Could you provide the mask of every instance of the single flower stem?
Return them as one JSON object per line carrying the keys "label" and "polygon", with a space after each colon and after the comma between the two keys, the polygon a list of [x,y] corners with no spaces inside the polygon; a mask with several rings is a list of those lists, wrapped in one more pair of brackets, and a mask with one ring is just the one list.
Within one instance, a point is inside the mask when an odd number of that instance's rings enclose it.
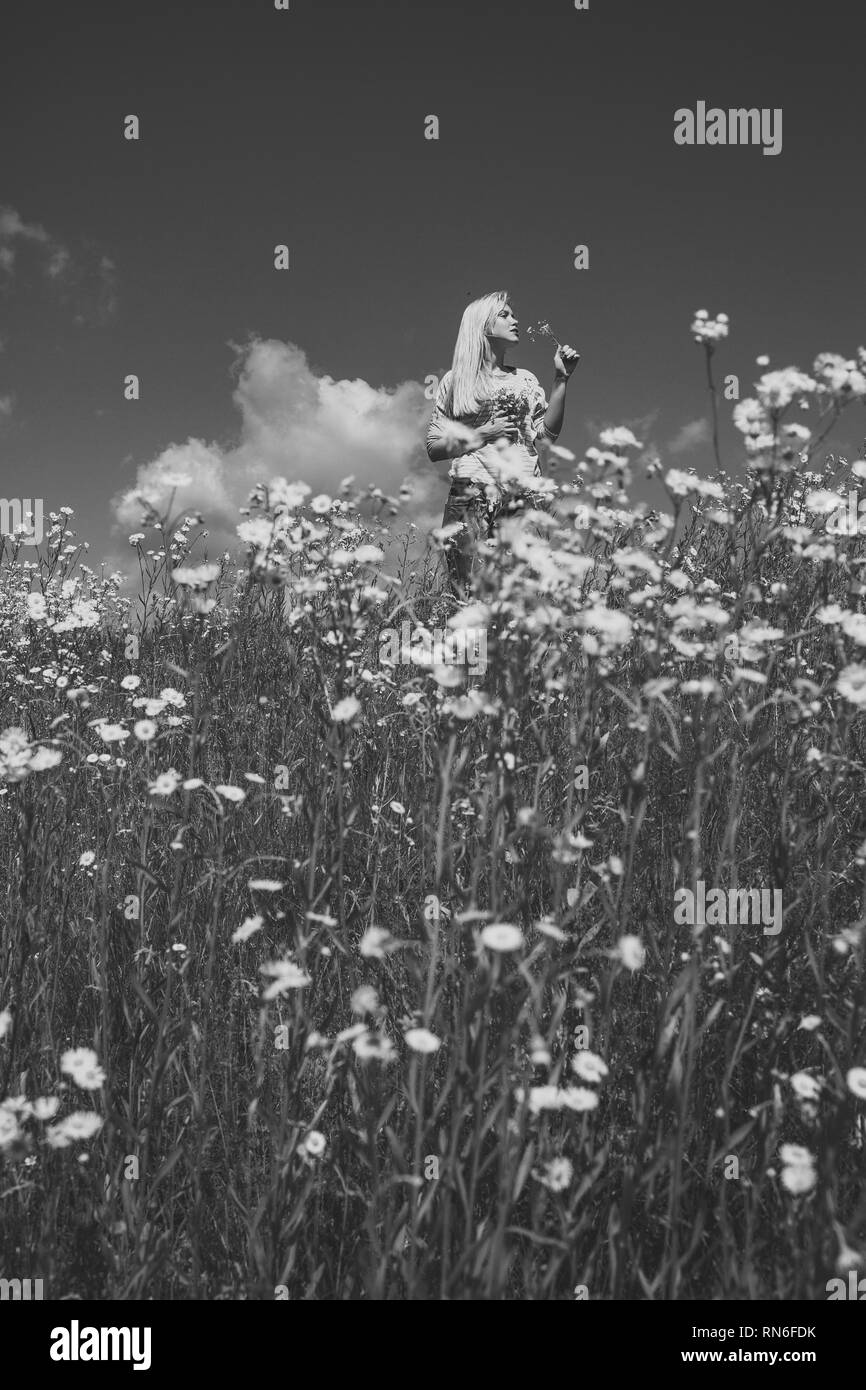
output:
{"label": "single flower stem", "polygon": [[717,395],[712,373],[711,360],[713,349],[712,344],[705,343],[705,353],[708,387],[710,393],[712,416],[712,431],[714,452],[718,471],[722,471],[722,465],[719,448],[718,427],[718,414]]}

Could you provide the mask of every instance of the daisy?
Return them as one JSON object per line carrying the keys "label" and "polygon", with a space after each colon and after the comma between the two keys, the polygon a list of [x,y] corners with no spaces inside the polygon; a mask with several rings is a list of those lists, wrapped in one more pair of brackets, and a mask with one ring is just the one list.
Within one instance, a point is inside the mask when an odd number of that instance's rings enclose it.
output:
{"label": "daisy", "polygon": [[74,1140],[86,1140],[94,1136],[103,1127],[103,1120],[93,1112],[76,1111],[72,1113],[60,1122],[47,1130],[45,1136],[50,1147],[59,1148],[68,1147]]}
{"label": "daisy", "polygon": [[33,1114],[36,1119],[43,1122],[53,1118],[59,1108],[60,1102],[58,1097],[50,1096],[52,1097],[38,1097],[33,1103]]}
{"label": "daisy", "polygon": [[262,997],[265,1001],[273,999],[292,989],[303,988],[311,984],[311,977],[300,967],[295,962],[286,959],[270,962],[260,967],[260,972],[274,981],[264,991]]}
{"label": "daisy", "polygon": [[599,1100],[598,1095],[584,1087],[574,1086],[564,1087],[561,1093],[561,1104],[566,1108],[580,1113],[594,1109],[598,1106]]}
{"label": "daisy", "polygon": [[29,768],[30,772],[47,770],[59,764],[62,760],[62,752],[57,749],[53,749],[43,746],[39,746],[31,753]]}
{"label": "daisy", "polygon": [[375,564],[383,561],[385,557],[384,553],[380,548],[373,545],[361,545],[355,551],[355,558],[359,563],[370,564]]}
{"label": "daisy", "polygon": [[561,1108],[562,1102],[562,1092],[557,1086],[549,1084],[530,1088],[528,1099],[529,1109],[534,1115],[546,1110],[557,1110]]}
{"label": "daisy", "polygon": [[520,950],[524,944],[524,936],[518,927],[507,923],[495,923],[487,926],[481,931],[481,942],[487,949],[500,953],[505,953]]}
{"label": "daisy", "polygon": [[617,944],[617,954],[623,965],[630,971],[634,972],[643,968],[646,957],[646,950],[638,936],[631,934],[626,934],[620,938]]}
{"label": "daisy", "polygon": [[166,706],[166,702],[160,699],[155,698],[143,698],[133,701],[133,705],[137,708],[143,708],[147,717],[151,718],[163,712]]}
{"label": "daisy", "polygon": [[807,509],[819,515],[828,515],[840,508],[843,500],[839,494],[825,489],[816,489],[806,494],[805,503]]}
{"label": "daisy", "polygon": [[311,492],[309,485],[300,481],[289,483],[282,477],[276,477],[268,484],[268,500],[272,508],[279,508],[292,511],[300,507]]}
{"label": "daisy", "polygon": [[803,1146],[791,1144],[783,1144],[779,1151],[781,1160],[785,1166],[809,1166],[814,1164],[814,1158],[810,1151]]}
{"label": "daisy", "polygon": [[846,1075],[846,1082],[849,1089],[857,1098],[866,1100],[866,1067],[856,1067],[850,1069]]}
{"label": "daisy", "polygon": [[812,1190],[816,1183],[817,1177],[813,1167],[806,1165],[798,1165],[784,1168],[781,1175],[781,1181],[786,1190],[795,1195],[800,1195]]}
{"label": "daisy", "polygon": [[149,791],[151,795],[168,796],[175,792],[181,780],[175,769],[171,768],[157,776],[153,782],[149,784]]}
{"label": "daisy", "polygon": [[374,1060],[387,1064],[395,1061],[396,1053],[393,1043],[387,1036],[366,1032],[354,1039],[353,1049],[357,1057],[362,1061]]}
{"label": "daisy", "polygon": [[608,1075],[609,1069],[603,1060],[594,1053],[588,1050],[582,1050],[573,1057],[571,1065],[574,1072],[580,1079],[592,1084],[597,1083]]}
{"label": "daisy", "polygon": [[107,743],[122,742],[129,738],[130,732],[122,726],[105,722],[101,724],[97,731],[103,742]]}
{"label": "daisy", "polygon": [[204,588],[218,578],[220,571],[220,564],[202,564],[197,567],[179,567],[172,570],[172,578],[177,585],[194,589]]}
{"label": "daisy", "polygon": [[599,441],[604,448],[614,449],[622,451],[627,448],[638,449],[642,447],[631,430],[626,427],[618,426],[603,430],[599,436]]}
{"label": "daisy", "polygon": [[88,1090],[98,1090],[105,1082],[107,1076],[99,1064],[97,1054],[92,1050],[84,1047],[65,1051],[62,1055],[60,1064],[62,1072],[71,1076],[80,1088]]}
{"label": "daisy", "polygon": [[175,689],[167,686],[160,691],[160,699],[178,708],[183,708],[186,703],[186,699],[185,695]]}
{"label": "daisy", "polygon": [[325,1136],[317,1130],[310,1130],[301,1142],[298,1150],[302,1155],[311,1159],[321,1158],[325,1154],[327,1143]]}
{"label": "daisy", "polygon": [[254,518],[240,523],[236,528],[237,534],[242,541],[259,549],[263,549],[267,547],[273,538],[274,530],[271,522],[262,518]]}
{"label": "daisy", "polygon": [[410,1028],[404,1035],[405,1042],[412,1050],[422,1054],[428,1054],[436,1052],[442,1045],[441,1039],[426,1028]]}
{"label": "daisy", "polygon": [[541,1173],[533,1174],[539,1182],[553,1192],[561,1192],[568,1188],[572,1181],[574,1172],[573,1165],[570,1160],[564,1157],[558,1157],[547,1163]]}
{"label": "daisy", "polygon": [[792,1088],[800,1099],[811,1102],[816,1100],[820,1097],[821,1084],[820,1080],[805,1072],[798,1072],[791,1076],[790,1080]]}
{"label": "daisy", "polygon": [[853,704],[862,708],[866,705],[866,665],[852,663],[844,667],[836,681],[836,688],[843,697]]}
{"label": "daisy", "polygon": [[232,784],[218,784],[215,788],[216,792],[229,801],[239,803],[246,799],[246,792],[242,789]]}
{"label": "daisy", "polygon": [[332,710],[332,720],[335,722],[348,723],[354,720],[361,711],[361,704],[354,696],[348,696],[336,703]]}
{"label": "daisy", "polygon": [[382,959],[394,948],[393,938],[387,930],[378,926],[371,926],[365,932],[359,945],[360,954],[365,958]]}
{"label": "daisy", "polygon": [[352,1012],[360,1016],[373,1013],[379,1008],[379,998],[375,990],[370,985],[362,985],[355,990],[351,997]]}

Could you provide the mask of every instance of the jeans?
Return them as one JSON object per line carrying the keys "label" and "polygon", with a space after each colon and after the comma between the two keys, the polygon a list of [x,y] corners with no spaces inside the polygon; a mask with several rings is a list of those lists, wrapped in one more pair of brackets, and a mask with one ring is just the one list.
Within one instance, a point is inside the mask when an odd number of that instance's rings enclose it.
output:
{"label": "jeans", "polygon": [[480,567],[481,558],[477,553],[477,543],[490,537],[498,510],[497,504],[489,502],[482,485],[475,482],[453,479],[445,505],[442,526],[460,523],[462,529],[448,540],[445,552],[449,586],[453,595],[458,599],[467,598],[473,573]]}
{"label": "jeans", "polygon": [[[449,585],[454,598],[463,599],[468,597],[473,575],[482,567],[485,558],[477,553],[477,543],[490,538],[500,517],[519,514],[527,504],[526,499],[513,495],[502,496],[495,502],[490,501],[482,484],[471,480],[453,479],[444,509],[442,526],[460,523],[462,529],[448,540],[445,551]],[[528,504],[549,511],[549,502],[537,499]]]}

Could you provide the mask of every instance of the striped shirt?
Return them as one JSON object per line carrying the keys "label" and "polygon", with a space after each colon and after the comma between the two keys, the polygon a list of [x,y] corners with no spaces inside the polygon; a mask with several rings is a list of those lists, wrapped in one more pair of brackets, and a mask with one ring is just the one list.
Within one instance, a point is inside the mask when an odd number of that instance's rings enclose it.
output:
{"label": "striped shirt", "polygon": [[[492,500],[498,499],[502,492],[501,479],[506,475],[510,486],[531,488],[531,480],[541,475],[535,441],[539,437],[553,439],[542,422],[549,406],[544,391],[534,374],[523,368],[504,368],[510,380],[504,378],[491,397],[481,403],[477,415],[460,417],[458,422],[471,428],[486,423],[507,404],[514,409],[519,426],[519,439],[505,441],[511,446],[504,461],[495,442],[453,458],[449,474],[450,479],[477,481],[483,483]],[[426,440],[428,449],[442,438],[442,422],[455,419],[446,406],[452,374],[449,369],[440,382]]]}

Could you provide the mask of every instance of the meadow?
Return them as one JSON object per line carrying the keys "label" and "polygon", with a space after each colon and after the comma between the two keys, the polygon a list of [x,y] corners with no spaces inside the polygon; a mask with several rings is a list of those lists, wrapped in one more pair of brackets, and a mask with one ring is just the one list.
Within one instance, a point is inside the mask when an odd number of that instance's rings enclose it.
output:
{"label": "meadow", "polygon": [[[862,431],[866,350],[851,359],[823,352],[809,369],[766,370],[732,412],[743,445],[734,474],[673,468],[626,427],[610,427],[582,459],[556,446],[545,460],[554,505],[509,518],[488,545],[470,604],[456,611],[443,589],[441,531],[422,552],[395,549],[408,499],[346,484],[335,498],[288,479],[263,480],[238,527],[247,562],[207,555],[199,518],[149,510],[130,544],[140,567],[140,594],[87,567],[65,508],[37,552],[9,536],[0,543],[0,1275],[45,1280],[46,1297],[115,1299],[826,1300],[828,1280],[861,1266],[866,1245],[866,801],[866,547],[859,532],[826,524],[866,475],[866,460],[824,453],[824,440],[843,415]],[[782,892],[781,931],[769,936],[758,923],[676,922],[675,895],[698,887]],[[414,633],[447,625],[485,630],[487,667],[479,674],[391,644],[408,619]],[[711,366],[728,321],[699,313],[692,327],[718,408]],[[637,475],[664,489],[664,507],[629,500]]]}

